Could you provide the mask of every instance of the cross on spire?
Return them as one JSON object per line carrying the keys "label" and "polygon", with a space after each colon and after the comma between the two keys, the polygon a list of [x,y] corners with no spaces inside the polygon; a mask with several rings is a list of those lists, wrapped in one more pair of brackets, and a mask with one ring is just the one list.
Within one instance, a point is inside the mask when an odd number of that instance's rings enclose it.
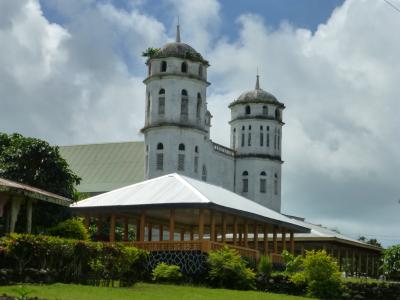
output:
{"label": "cross on spire", "polygon": [[181,42],[180,33],[180,26],[179,21],[179,17],[178,15],[178,20],[176,34],[176,42],[179,43]]}

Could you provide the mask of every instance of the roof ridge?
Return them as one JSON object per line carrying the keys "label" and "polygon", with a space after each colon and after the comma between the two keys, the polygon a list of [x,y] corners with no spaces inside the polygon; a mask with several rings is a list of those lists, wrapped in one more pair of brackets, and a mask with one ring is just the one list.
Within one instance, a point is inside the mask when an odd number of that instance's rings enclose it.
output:
{"label": "roof ridge", "polygon": [[94,143],[80,144],[62,145],[58,145],[56,146],[63,147],[69,147],[84,146],[101,145],[121,144],[136,143],[144,143],[144,141],[121,141],[119,142],[112,142]]}
{"label": "roof ridge", "polygon": [[[187,186],[194,192],[204,200],[208,203],[211,203],[211,201],[201,192],[195,187],[187,181],[185,177],[177,173],[172,173],[173,176],[181,182]],[[195,178],[190,178],[193,179]]]}

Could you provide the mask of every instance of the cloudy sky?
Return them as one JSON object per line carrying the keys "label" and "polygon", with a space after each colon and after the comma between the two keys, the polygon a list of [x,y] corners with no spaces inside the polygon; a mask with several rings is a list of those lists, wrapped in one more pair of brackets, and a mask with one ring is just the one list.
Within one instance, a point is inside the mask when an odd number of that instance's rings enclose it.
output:
{"label": "cloudy sky", "polygon": [[[386,245],[400,243],[400,43],[399,36],[400,14],[382,0],[267,0],[234,1],[222,0],[133,0],[129,1],[61,0],[1,0],[0,6],[0,131],[38,137],[60,145],[83,143],[143,140],[139,132],[144,120],[144,86],[142,82],[146,71],[141,52],[148,47],[159,47],[173,39],[176,20],[180,15],[183,41],[191,45],[210,61],[208,101],[213,117],[212,138],[217,142],[229,145],[229,112],[227,105],[244,91],[254,88],[256,68],[260,69],[261,87],[277,96],[287,107],[284,114],[283,151],[283,212],[303,216],[315,223],[320,223],[354,237],[361,235],[378,239]],[[400,0],[390,0],[395,4],[400,5]]]}

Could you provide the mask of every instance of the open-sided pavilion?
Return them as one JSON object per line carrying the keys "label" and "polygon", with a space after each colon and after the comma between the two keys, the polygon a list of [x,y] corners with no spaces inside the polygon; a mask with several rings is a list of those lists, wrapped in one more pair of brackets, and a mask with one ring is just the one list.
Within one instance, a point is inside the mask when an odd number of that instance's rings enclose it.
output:
{"label": "open-sided pavilion", "polygon": [[[208,183],[183,176],[174,173],[145,181],[102,194],[74,203],[71,207],[76,214],[85,218],[86,225],[96,223],[99,234],[104,231],[105,226],[109,227],[107,240],[113,243],[116,239],[115,229],[118,222],[123,230],[123,236],[122,240],[135,246],[150,251],[177,251],[194,250],[205,252],[218,249],[226,244],[238,250],[241,255],[255,259],[259,257],[260,252],[271,256],[274,262],[281,262],[281,257],[278,249],[277,234],[281,235],[283,241],[281,250],[295,251],[294,238],[294,233],[308,233],[310,229],[296,221],[239,195],[217,186]],[[129,230],[133,225],[137,231],[134,239],[130,239]],[[272,242],[267,239],[268,234],[272,235]]]}

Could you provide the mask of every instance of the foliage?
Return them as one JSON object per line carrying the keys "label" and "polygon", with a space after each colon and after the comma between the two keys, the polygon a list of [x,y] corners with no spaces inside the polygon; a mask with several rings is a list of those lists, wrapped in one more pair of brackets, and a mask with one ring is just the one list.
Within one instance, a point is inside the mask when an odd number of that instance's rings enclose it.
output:
{"label": "foliage", "polygon": [[396,279],[400,279],[400,244],[398,245],[394,245],[386,249],[385,249],[383,257],[383,263],[382,267],[384,272],[391,278]]}
{"label": "foliage", "polygon": [[342,292],[342,287],[339,269],[336,262],[324,250],[318,251],[306,251],[306,256],[302,261],[301,265],[302,271],[292,274],[290,279],[296,284],[307,284],[307,288],[309,295],[315,297],[323,299],[338,299]]}
{"label": "foliage", "polygon": [[358,240],[363,242],[367,244],[379,247],[383,248],[382,247],[381,243],[379,243],[377,239],[368,239],[364,236],[360,236],[358,239]]}
{"label": "foliage", "polygon": [[273,265],[271,258],[268,256],[264,256],[264,255],[260,257],[257,268],[259,274],[261,274],[266,277],[270,277],[271,273],[272,273]]}
{"label": "foliage", "polygon": [[131,285],[141,278],[147,258],[147,252],[120,244],[107,244],[67,239],[41,235],[14,234],[0,239],[1,265],[11,270],[11,275],[2,280],[12,281],[41,282],[56,282],[90,284],[98,285],[102,284],[111,285],[118,280],[121,286]]}
{"label": "foliage", "polygon": [[374,281],[372,282],[368,281],[363,282],[345,282],[346,289],[342,296],[342,299],[353,299],[376,300],[400,300],[400,283],[391,283],[379,281]]}
{"label": "foliage", "polygon": [[[42,140],[33,138],[25,137],[19,134],[14,134],[8,135],[4,133],[0,133],[0,177],[36,187],[68,198],[73,199],[76,191],[74,186],[80,183],[80,178],[71,171],[67,163],[61,156],[59,152],[59,148],[55,146],[51,146],[46,142]],[[32,228],[34,232],[39,232],[44,228],[55,225],[60,221],[69,217],[69,213],[68,208],[44,202],[39,202],[33,211],[33,223]]]}
{"label": "foliage", "polygon": [[88,240],[88,232],[86,228],[83,223],[83,220],[79,218],[73,218],[61,222],[54,227],[50,228],[47,232],[48,235],[55,236],[63,238],[67,238],[81,240]]}
{"label": "foliage", "polygon": [[285,250],[285,251],[282,252],[283,259],[285,263],[285,273],[289,275],[292,274],[293,274],[302,270],[303,258],[300,256],[295,256]]}
{"label": "foliage", "polygon": [[209,254],[208,262],[210,270],[209,273],[209,277],[211,284],[217,287],[223,287],[233,289],[253,289],[255,286],[255,273],[251,269],[247,267],[245,262],[236,250],[229,248],[226,246]]}
{"label": "foliage", "polygon": [[180,267],[176,265],[169,265],[163,262],[161,262],[153,269],[152,273],[152,277],[153,281],[160,282],[168,282],[175,283],[180,281],[182,277],[182,274],[180,270]]}
{"label": "foliage", "polygon": [[158,54],[160,53],[161,49],[159,48],[154,48],[151,47],[147,48],[143,53],[142,51],[142,56],[145,57],[152,58]]}

